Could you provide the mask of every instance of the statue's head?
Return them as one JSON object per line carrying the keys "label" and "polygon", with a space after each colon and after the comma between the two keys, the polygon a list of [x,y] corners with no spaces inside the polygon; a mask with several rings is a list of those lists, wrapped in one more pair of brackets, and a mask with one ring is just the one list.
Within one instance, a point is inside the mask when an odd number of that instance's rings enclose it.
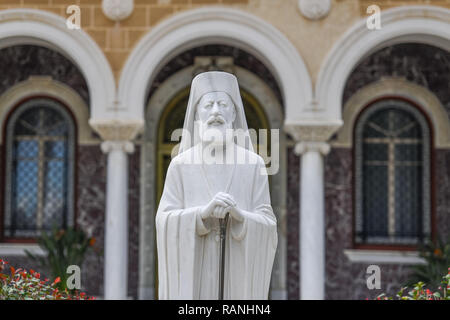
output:
{"label": "statue's head", "polygon": [[223,144],[223,142],[233,142],[238,145],[253,151],[248,131],[244,108],[237,78],[232,74],[226,72],[216,71],[209,71],[196,75],[192,81],[183,129],[182,139],[178,153],[186,151],[201,142],[209,142],[213,144]]}
{"label": "statue's head", "polygon": [[200,133],[202,137],[208,130],[216,130],[210,133],[213,135],[220,133],[222,138],[226,138],[227,129],[233,129],[233,123],[236,118],[236,113],[235,106],[230,96],[224,92],[216,91],[204,94],[198,102],[196,112],[196,118],[200,123]]}

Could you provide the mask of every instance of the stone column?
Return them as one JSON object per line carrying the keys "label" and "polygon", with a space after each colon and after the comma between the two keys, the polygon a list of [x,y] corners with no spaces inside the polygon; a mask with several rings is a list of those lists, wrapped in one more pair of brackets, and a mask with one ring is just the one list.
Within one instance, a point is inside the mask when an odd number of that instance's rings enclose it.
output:
{"label": "stone column", "polygon": [[104,272],[104,300],[111,300],[126,299],[128,290],[127,282],[128,276],[128,247],[129,249],[128,227],[128,154],[134,152],[134,144],[131,142],[136,136],[142,127],[143,123],[139,121],[130,121],[106,120],[99,122],[90,121],[90,125],[98,132],[104,141],[101,145],[102,151],[107,154],[106,201],[105,205]]}
{"label": "stone column", "polygon": [[338,122],[328,124],[293,123],[285,124],[285,129],[294,139],[296,143],[295,149],[295,153],[301,157],[300,180],[300,192],[299,247],[300,289],[300,298],[303,300],[323,300],[325,296],[325,222],[324,174],[324,161],[323,157],[330,151],[330,146],[326,143],[342,124]]}
{"label": "stone column", "polygon": [[327,154],[330,149],[329,145],[323,142],[303,142],[297,144],[295,150],[296,154],[301,156],[300,185],[300,255],[300,299],[307,300],[311,299],[320,300],[324,299],[325,271],[325,216],[324,193],[324,163],[323,156]]}
{"label": "stone column", "polygon": [[104,141],[101,146],[102,151],[107,154],[107,175],[106,198],[105,231],[104,270],[104,298],[107,300],[113,300],[118,299],[122,300],[127,298],[128,258],[128,154],[134,151],[134,145],[128,141]]}

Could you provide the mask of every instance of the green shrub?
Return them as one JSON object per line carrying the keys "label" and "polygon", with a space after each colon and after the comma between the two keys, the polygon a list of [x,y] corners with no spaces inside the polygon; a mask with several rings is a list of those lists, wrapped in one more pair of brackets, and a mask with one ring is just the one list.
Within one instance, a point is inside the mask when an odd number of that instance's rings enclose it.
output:
{"label": "green shrub", "polygon": [[450,300],[449,289],[450,291],[450,267],[448,267],[446,275],[441,278],[441,282],[436,291],[433,291],[427,288],[425,283],[421,281],[413,285],[413,289],[408,291],[408,287],[404,287],[398,292],[395,298],[386,296],[384,293],[378,296],[376,300]]}
{"label": "green shrub", "polygon": [[450,265],[450,237],[446,243],[440,239],[435,242],[429,242],[421,246],[420,251],[420,255],[427,263],[423,265],[417,265],[412,268],[413,272],[407,283],[408,286],[421,282],[427,283],[427,286],[432,290],[436,290],[440,285],[442,274],[446,274],[447,269]]}
{"label": "green shrub", "polygon": [[78,230],[71,227],[64,229],[57,229],[55,226],[48,236],[44,231],[38,240],[38,244],[46,254],[44,257],[36,256],[27,250],[25,250],[26,254],[43,268],[50,271],[53,279],[59,277],[61,280],[57,286],[61,291],[67,289],[67,279],[70,274],[67,274],[67,270],[68,266],[73,265],[81,266],[84,260],[86,253],[90,250],[96,251],[94,247],[95,241],[93,237],[89,238],[82,230]]}

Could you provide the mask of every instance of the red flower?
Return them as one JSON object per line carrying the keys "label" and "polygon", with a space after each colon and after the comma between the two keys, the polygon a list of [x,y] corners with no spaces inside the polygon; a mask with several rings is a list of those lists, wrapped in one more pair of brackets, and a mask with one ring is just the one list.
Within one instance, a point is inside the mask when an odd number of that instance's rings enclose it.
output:
{"label": "red flower", "polygon": [[58,277],[54,280],[53,285],[54,285],[60,282],[61,281],[60,277]]}

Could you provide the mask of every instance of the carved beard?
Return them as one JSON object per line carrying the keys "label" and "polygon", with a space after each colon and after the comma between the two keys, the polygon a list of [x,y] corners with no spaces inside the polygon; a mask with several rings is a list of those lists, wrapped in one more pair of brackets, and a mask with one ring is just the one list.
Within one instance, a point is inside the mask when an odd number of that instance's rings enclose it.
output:
{"label": "carved beard", "polygon": [[233,122],[228,122],[222,117],[224,122],[222,125],[218,125],[208,124],[210,119],[204,122],[197,120],[199,130],[199,134],[201,141],[205,142],[209,142],[210,144],[217,145],[222,145],[226,142],[232,141],[233,137]]}

